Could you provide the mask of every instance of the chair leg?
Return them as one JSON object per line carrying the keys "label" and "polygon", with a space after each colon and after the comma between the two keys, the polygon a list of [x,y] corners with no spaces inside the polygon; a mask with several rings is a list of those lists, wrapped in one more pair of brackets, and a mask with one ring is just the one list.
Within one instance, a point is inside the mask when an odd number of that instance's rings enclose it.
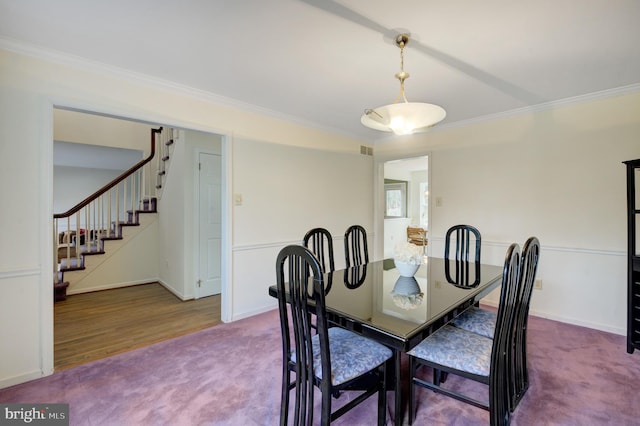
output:
{"label": "chair leg", "polygon": [[[322,392],[321,416],[321,426],[328,426],[331,422],[331,392],[326,392]],[[310,409],[313,410],[313,403],[311,403]]]}
{"label": "chair leg", "polygon": [[409,388],[409,396],[408,419],[409,425],[413,424],[415,413],[415,389],[414,378],[416,371],[416,363],[414,357],[410,356],[409,359],[409,381],[410,379]]}
{"label": "chair leg", "polygon": [[385,363],[379,367],[380,382],[379,386],[378,409],[378,426],[384,426],[386,423],[386,408],[387,410],[386,395],[387,390],[386,387],[386,377],[387,363]]}
{"label": "chair leg", "polygon": [[448,373],[440,370],[434,369],[433,374],[433,381],[434,385],[439,386],[443,383],[446,382],[447,376],[448,378]]}
{"label": "chair leg", "polygon": [[290,374],[289,370],[286,366],[283,370],[281,397],[280,425],[281,426],[286,426],[288,422],[289,393],[290,385]]}

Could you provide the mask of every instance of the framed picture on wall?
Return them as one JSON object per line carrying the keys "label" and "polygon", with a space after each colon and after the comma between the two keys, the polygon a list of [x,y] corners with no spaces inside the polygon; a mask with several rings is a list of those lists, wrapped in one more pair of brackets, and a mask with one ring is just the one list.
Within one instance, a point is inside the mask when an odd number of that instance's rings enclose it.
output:
{"label": "framed picture on wall", "polygon": [[385,218],[405,218],[407,214],[407,182],[389,179],[385,179],[384,189],[385,191]]}

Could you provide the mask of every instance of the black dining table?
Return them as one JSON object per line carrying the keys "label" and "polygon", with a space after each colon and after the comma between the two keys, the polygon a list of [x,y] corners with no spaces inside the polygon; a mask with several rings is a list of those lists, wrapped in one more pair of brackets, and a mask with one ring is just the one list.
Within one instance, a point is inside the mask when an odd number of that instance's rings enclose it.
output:
{"label": "black dining table", "polygon": [[[332,323],[372,339],[391,348],[394,354],[394,378],[391,383],[395,392],[395,425],[402,425],[403,413],[401,354],[410,350],[424,339],[483,298],[501,284],[502,266],[471,263],[464,263],[433,257],[424,257],[425,261],[412,277],[401,276],[392,259],[387,259],[324,274],[327,319]],[[269,288],[269,295],[278,298],[278,288],[274,285]]]}

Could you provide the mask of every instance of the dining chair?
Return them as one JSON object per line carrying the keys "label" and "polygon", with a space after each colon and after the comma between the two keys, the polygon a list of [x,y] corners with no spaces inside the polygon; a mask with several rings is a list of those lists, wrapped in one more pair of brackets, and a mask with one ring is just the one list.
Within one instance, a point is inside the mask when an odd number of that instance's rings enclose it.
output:
{"label": "dining chair", "polygon": [[365,229],[359,225],[351,225],[346,231],[344,241],[345,255],[346,267],[365,264],[369,262],[367,238]]}
{"label": "dining chair", "polygon": [[[303,246],[307,248],[315,255],[319,262],[323,273],[327,273],[324,283],[324,287],[325,295],[327,295],[332,287],[333,273],[335,269],[334,262],[333,238],[330,232],[324,228],[318,227],[310,230],[303,236]],[[312,321],[312,326],[315,330],[316,326]],[[310,315],[313,322],[314,315]]]}
{"label": "dining chair", "polygon": [[[320,263],[310,250],[302,246],[290,245],[279,251],[276,263],[277,289],[283,353],[280,425],[284,426],[288,424],[290,390],[295,388],[294,425],[313,425],[314,407],[314,389],[318,388],[321,393],[321,405],[320,424],[327,425],[374,394],[378,393],[378,425],[386,423],[386,371],[392,358],[392,350],[378,343],[340,327],[328,327],[325,303],[323,273]],[[331,399],[356,386],[365,389],[332,413]],[[312,312],[317,316],[317,332],[313,333],[309,319]],[[312,297],[308,296],[312,287]],[[293,371],[295,379],[290,379]]]}
{"label": "dining chair", "polygon": [[[445,251],[444,258],[449,260],[451,253],[451,248],[455,248],[454,255],[454,260],[480,262],[481,246],[481,235],[478,229],[469,225],[461,224],[459,225],[454,225],[447,230],[445,238]],[[474,257],[470,259],[470,251],[472,243],[475,244]],[[453,240],[455,237],[455,246],[452,245]]]}
{"label": "dining chair", "polygon": [[[416,405],[416,386],[423,387],[490,411],[490,425],[508,425],[510,417],[509,387],[513,352],[510,347],[514,339],[514,326],[517,302],[521,258],[519,245],[513,242],[508,249],[505,258],[496,326],[493,339],[462,329],[447,324],[432,334],[408,352],[410,377],[409,423],[413,424]],[[488,402],[481,401],[442,386],[439,380],[441,371],[476,381],[488,385],[489,391]],[[418,367],[429,366],[434,370],[433,382],[429,382],[417,376]]]}
{"label": "dining chair", "polygon": [[407,226],[407,241],[412,244],[423,247],[423,254],[426,250],[426,247],[428,243],[426,236],[428,232],[424,228],[420,227],[415,227]]}
{"label": "dining chair", "polygon": [[323,272],[327,273],[335,270],[334,260],[333,241],[332,235],[326,228],[314,228],[308,231],[303,238],[303,244],[306,248],[310,249],[319,261]]}
{"label": "dining chair", "polygon": [[518,305],[518,309],[516,315],[516,324],[514,348],[515,348],[514,365],[515,374],[513,386],[512,399],[512,412],[518,404],[526,392],[529,386],[529,381],[527,361],[527,331],[528,317],[532,293],[536,276],[540,253],[540,244],[538,238],[532,236],[524,243],[521,270],[521,274],[522,280],[520,297],[521,301]]}
{"label": "dining chair", "polygon": [[[469,225],[460,224],[451,227],[447,230],[445,238],[445,251],[444,255],[445,263],[445,273],[448,281],[453,284],[457,284],[461,286],[472,287],[480,282],[481,235],[477,228]],[[471,281],[470,268],[473,264],[475,273],[473,281]],[[471,246],[474,245],[473,256],[470,256]],[[452,261],[454,265],[453,272],[451,270],[451,265]]]}
{"label": "dining chair", "polygon": [[[537,271],[540,252],[540,244],[537,237],[529,237],[522,248],[522,257],[517,309],[515,321],[515,332],[513,346],[514,354],[512,358],[514,375],[511,385],[511,412],[515,409],[529,387],[529,383],[527,363],[527,344],[526,333],[531,297]],[[456,327],[493,339],[497,316],[496,312],[476,307],[472,307],[453,320],[450,324]]]}

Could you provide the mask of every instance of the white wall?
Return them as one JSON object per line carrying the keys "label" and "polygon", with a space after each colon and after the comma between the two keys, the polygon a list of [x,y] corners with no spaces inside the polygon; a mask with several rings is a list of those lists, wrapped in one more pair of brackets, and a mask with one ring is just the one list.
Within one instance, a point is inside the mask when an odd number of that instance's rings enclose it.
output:
{"label": "white wall", "polygon": [[96,169],[80,167],[55,166],[53,180],[54,185],[53,194],[53,208],[55,213],[63,213],[74,206],[121,174],[123,170],[116,170]]}
{"label": "white wall", "polygon": [[[372,157],[358,157],[360,142],[345,137],[252,112],[217,104],[214,97],[142,77],[113,73],[67,58],[48,54],[48,61],[0,49],[0,178],[13,184],[0,186],[0,231],[3,237],[0,243],[0,342],[0,388],[53,373],[53,263],[51,252],[53,201],[53,110],[55,105],[225,135],[233,148],[238,141],[261,141],[253,144],[260,152],[243,150],[242,142],[227,173],[237,181],[247,201],[242,210],[233,212],[234,230],[252,229],[232,236],[228,252],[233,251],[234,267],[227,284],[233,299],[231,318],[235,319],[276,305],[265,293],[273,278],[273,260],[280,244],[300,240],[303,226],[325,224],[335,233],[343,231],[347,224],[362,223],[368,229],[373,229],[372,198]],[[278,160],[277,156],[269,155],[269,146],[311,147],[315,155],[294,154],[293,159],[309,161],[308,169],[317,173],[291,176],[287,184],[296,179],[306,180],[305,189],[317,189],[315,203],[306,210],[316,215],[306,223],[298,222],[299,207],[261,211],[269,196],[283,187],[272,187],[270,175],[275,172],[283,182],[286,174],[261,160]],[[330,169],[316,169],[315,153],[322,157],[318,148],[334,152],[338,166]],[[324,186],[327,180],[335,187],[349,181],[348,196],[343,192],[334,198],[334,191]],[[299,165],[279,163],[289,168],[305,169]],[[265,211],[273,221],[265,223]]]}
{"label": "white wall", "polygon": [[[431,152],[429,251],[438,257],[443,251],[443,237],[448,227],[462,222],[476,226],[483,233],[482,260],[489,263],[501,264],[507,247],[513,241],[523,244],[527,237],[534,235],[540,239],[542,247],[538,276],[543,282],[543,289],[534,291],[531,310],[533,314],[621,334],[626,333],[626,190],[624,160],[640,158],[640,93],[556,107],[547,111],[525,114],[459,128],[437,130],[376,148],[377,162]],[[435,197],[442,197],[442,207],[433,206]],[[498,303],[494,293],[488,301]]]}
{"label": "white wall", "polygon": [[336,268],[344,268],[344,233],[349,226],[359,223],[367,230],[369,245],[373,245],[372,220],[373,192],[371,183],[373,179],[373,157],[356,154],[346,154],[286,146],[276,146],[252,140],[236,140],[233,153],[234,163],[233,192],[242,196],[242,205],[233,207],[233,274],[237,278],[232,308],[238,317],[249,316],[276,307],[275,300],[267,295],[268,286],[275,284],[275,271],[273,261],[281,248],[289,244],[300,244],[305,233],[312,227],[325,227],[333,236],[335,264]]}

